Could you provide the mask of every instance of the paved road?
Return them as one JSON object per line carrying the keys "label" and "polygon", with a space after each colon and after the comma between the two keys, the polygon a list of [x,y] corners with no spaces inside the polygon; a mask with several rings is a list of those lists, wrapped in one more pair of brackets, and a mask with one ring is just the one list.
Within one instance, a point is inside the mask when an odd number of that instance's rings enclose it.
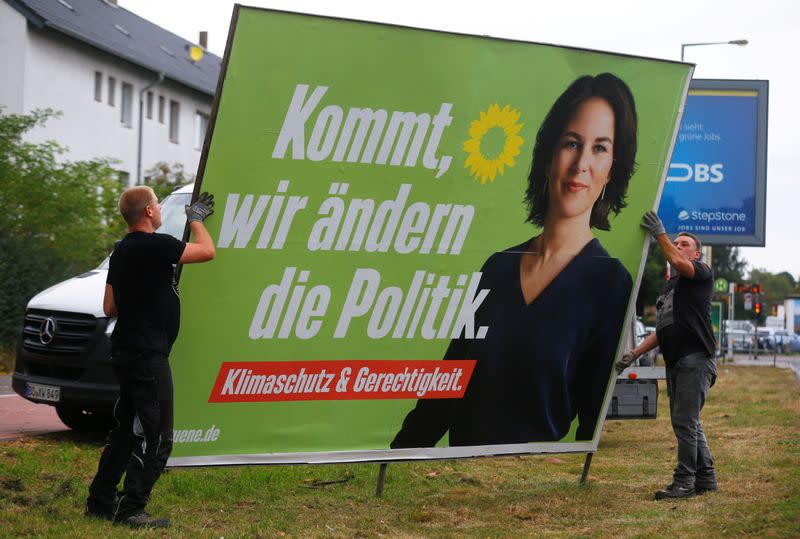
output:
{"label": "paved road", "polygon": [[16,439],[25,436],[33,436],[48,433],[69,430],[59,419],[53,407],[45,404],[36,404],[26,400],[14,393],[11,387],[11,376],[0,376],[0,442]]}
{"label": "paved road", "polygon": [[11,375],[5,376],[0,376],[0,396],[13,393],[11,382]]}
{"label": "paved road", "polygon": [[758,366],[775,366],[781,368],[788,368],[793,370],[797,377],[798,383],[800,383],[800,355],[784,355],[760,354],[756,358],[751,355],[738,353],[734,355],[733,364],[739,365]]}

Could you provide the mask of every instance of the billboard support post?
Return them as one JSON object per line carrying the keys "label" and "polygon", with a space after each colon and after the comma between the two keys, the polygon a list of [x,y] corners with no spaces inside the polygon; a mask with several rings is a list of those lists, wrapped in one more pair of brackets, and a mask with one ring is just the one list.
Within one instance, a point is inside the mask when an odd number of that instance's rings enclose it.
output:
{"label": "billboard support post", "polygon": [[582,473],[580,480],[580,484],[585,484],[588,477],[589,470],[592,460],[594,452],[590,452],[586,454],[586,455]]}
{"label": "billboard support post", "polygon": [[382,495],[385,479],[388,463],[387,462],[380,463],[379,471],[376,488],[375,496],[380,498]]}

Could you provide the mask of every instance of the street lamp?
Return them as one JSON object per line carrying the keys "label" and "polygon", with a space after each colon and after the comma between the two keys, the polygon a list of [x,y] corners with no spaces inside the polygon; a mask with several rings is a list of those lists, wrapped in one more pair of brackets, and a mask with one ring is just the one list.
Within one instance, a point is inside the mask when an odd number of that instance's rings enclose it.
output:
{"label": "street lamp", "polygon": [[[739,39],[735,40],[714,42],[686,43],[681,45],[681,61],[684,61],[685,49],[689,47],[715,45],[732,45],[745,46],[748,44],[748,40],[744,39]],[[710,246],[703,246],[703,260],[707,261],[710,267],[712,263],[712,254]]]}
{"label": "street lamp", "polygon": [[681,61],[684,61],[684,56],[685,48],[695,46],[720,45],[733,45],[744,46],[748,44],[748,40],[744,39],[735,40],[718,42],[687,43],[681,45]]}

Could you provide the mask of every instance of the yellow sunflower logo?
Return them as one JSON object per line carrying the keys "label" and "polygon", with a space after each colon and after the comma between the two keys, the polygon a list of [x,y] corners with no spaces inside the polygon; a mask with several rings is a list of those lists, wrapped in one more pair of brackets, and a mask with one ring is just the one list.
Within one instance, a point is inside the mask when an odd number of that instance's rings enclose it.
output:
{"label": "yellow sunflower logo", "polygon": [[525,124],[517,123],[522,113],[508,105],[502,108],[496,103],[489,106],[488,111],[480,111],[480,119],[472,121],[469,131],[470,139],[464,142],[463,149],[469,154],[465,162],[464,168],[470,168],[469,174],[476,179],[480,179],[482,186],[488,180],[493,182],[497,174],[503,175],[506,167],[513,168],[516,164],[514,159],[520,152],[520,148],[524,141],[518,134]]}

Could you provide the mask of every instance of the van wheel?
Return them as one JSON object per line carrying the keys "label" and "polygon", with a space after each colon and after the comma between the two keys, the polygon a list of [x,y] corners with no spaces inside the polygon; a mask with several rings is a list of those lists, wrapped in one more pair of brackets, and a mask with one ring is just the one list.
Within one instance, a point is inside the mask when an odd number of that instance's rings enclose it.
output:
{"label": "van wheel", "polygon": [[106,412],[78,407],[60,405],[55,407],[59,419],[68,427],[75,431],[82,432],[104,432],[109,430],[113,421],[113,417],[110,413]]}

